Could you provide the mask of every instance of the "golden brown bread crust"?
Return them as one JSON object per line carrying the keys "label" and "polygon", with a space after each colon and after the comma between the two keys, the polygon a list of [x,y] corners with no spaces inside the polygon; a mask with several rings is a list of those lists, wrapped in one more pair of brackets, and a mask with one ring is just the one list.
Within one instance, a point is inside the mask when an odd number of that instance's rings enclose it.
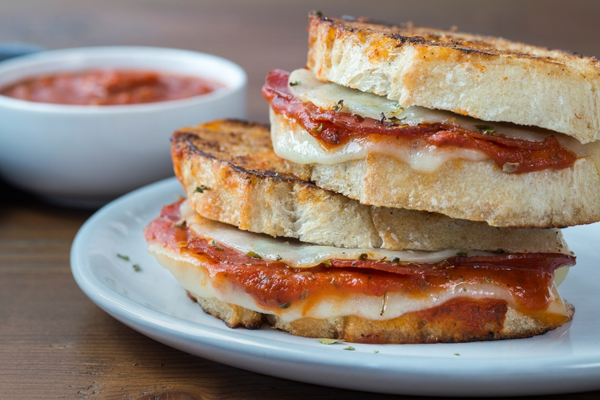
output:
{"label": "golden brown bread crust", "polygon": [[488,121],[505,121],[523,125],[538,126],[570,135],[585,143],[600,139],[600,60],[560,51],[531,46],[502,39],[411,26],[390,26],[371,23],[367,19],[347,20],[325,17],[317,13],[310,14],[308,66],[320,79],[398,100],[402,106],[416,105],[428,108],[446,110]]}
{"label": "golden brown bread crust", "polygon": [[[592,157],[581,157],[571,167],[558,170],[552,169],[519,174],[505,174],[492,160],[484,161],[455,160],[446,164],[435,173],[417,173],[407,164],[389,155],[371,153],[365,159],[350,161],[339,164],[313,164],[301,166],[310,172],[309,179],[320,187],[340,193],[364,204],[380,207],[402,208],[440,213],[454,218],[475,221],[484,221],[493,226],[531,228],[556,228],[596,222],[600,221],[600,176]],[[298,122],[271,111],[272,130],[286,132],[296,135],[307,132]]]}
{"label": "golden brown bread crust", "polygon": [[526,315],[509,306],[503,301],[493,301],[469,300],[451,301],[440,306],[427,310],[409,313],[394,319],[382,321],[375,321],[355,316],[336,317],[325,320],[319,320],[311,318],[304,318],[289,322],[271,314],[263,314],[221,301],[215,298],[204,299],[188,291],[188,296],[197,302],[205,312],[222,320],[231,328],[257,329],[262,324],[257,322],[267,323],[275,328],[297,336],[336,339],[356,343],[407,344],[468,342],[477,341],[524,338],[541,334],[557,328],[573,318],[574,310],[573,305],[567,304],[567,317],[561,316],[544,322]]}
{"label": "golden brown bread crust", "polygon": [[260,313],[232,304],[223,302],[213,298],[209,299],[194,295],[187,291],[186,292],[189,298],[198,303],[205,312],[221,320],[230,328],[235,328],[258,329],[264,322],[264,316]]}
{"label": "golden brown bread crust", "polygon": [[[276,156],[272,150],[269,130],[265,126],[237,121],[216,121],[192,128],[183,129],[173,134],[172,151],[176,174],[186,190],[189,202],[201,216],[237,226],[242,229],[271,235],[297,238],[306,242],[350,248],[383,248],[393,250],[411,249],[433,251],[450,249],[520,252],[552,252],[569,253],[559,230],[510,229],[490,227],[486,223],[452,219],[440,214],[401,209],[370,207],[341,195],[322,189],[299,177],[310,174],[310,168],[288,162]],[[210,188],[199,193],[195,189],[201,185]]]}

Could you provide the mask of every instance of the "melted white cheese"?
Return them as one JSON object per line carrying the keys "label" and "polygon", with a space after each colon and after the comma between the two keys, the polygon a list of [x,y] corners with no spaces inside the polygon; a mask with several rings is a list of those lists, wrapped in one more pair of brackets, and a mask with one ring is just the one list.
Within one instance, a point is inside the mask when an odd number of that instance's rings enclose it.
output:
{"label": "melted white cheese", "polygon": [[[532,141],[542,141],[550,136],[554,136],[566,147],[581,156],[588,156],[594,150],[565,135],[540,129],[498,122],[487,122],[445,111],[433,110],[415,106],[403,108],[396,102],[377,95],[318,80],[310,70],[300,69],[292,72],[288,81],[297,83],[289,87],[291,93],[303,102],[311,103],[322,109],[333,109],[342,105],[340,111],[380,120],[384,116],[388,119],[395,117],[407,125],[413,126],[423,122],[448,124],[479,132],[481,125],[492,128],[496,134],[510,138]],[[366,138],[355,139],[344,145],[328,150],[321,146],[318,141],[292,121],[283,122],[285,116],[278,116],[279,124],[272,114],[271,123],[276,127],[271,131],[275,152],[281,157],[300,164],[318,163],[323,164],[335,164],[353,160],[364,159],[368,153],[374,152],[391,155],[410,165],[413,170],[423,173],[433,173],[447,162],[458,159],[481,161],[489,159],[487,155],[477,150],[453,148],[439,148],[416,141],[402,140],[391,143],[387,141],[374,142]]]}
{"label": "melted white cheese", "polygon": [[404,108],[399,106],[398,102],[370,93],[364,92],[328,82],[323,82],[317,79],[311,71],[306,69],[299,69],[291,72],[289,82],[299,82],[299,84],[289,87],[291,93],[303,102],[309,102],[323,109],[332,109],[343,99],[343,107],[340,111],[380,120],[383,115],[387,118],[395,117],[402,120],[402,124],[413,126],[423,122],[436,123],[443,123],[461,127],[478,132],[477,125],[483,125],[494,128],[496,133],[507,137],[531,141],[541,141],[553,134],[515,125],[495,122],[487,122],[445,111],[429,109],[417,106],[412,106]]}
{"label": "melted white cheese", "polygon": [[[361,256],[371,260],[392,259],[397,258],[403,262],[428,263],[435,263],[456,255],[460,250],[454,249],[435,252],[417,251],[396,251],[381,249],[349,249],[305,243],[293,239],[275,238],[265,235],[241,230],[234,226],[206,219],[200,216],[191,209],[187,202],[183,202],[181,208],[182,219],[186,220],[189,229],[199,236],[236,250],[243,254],[254,253],[265,259],[281,261],[294,268],[309,268],[331,259],[350,260],[358,260]],[[493,255],[493,253],[469,251],[468,255]]]}
{"label": "melted white cheese", "polygon": [[326,149],[312,136],[293,121],[282,115],[275,115],[271,110],[271,135],[274,151],[280,157],[299,164],[309,164],[314,163],[331,165],[366,158],[368,153],[378,153],[392,156],[411,166],[414,171],[422,173],[432,173],[449,161],[459,159],[475,161],[482,161],[488,159],[487,155],[477,150],[454,148],[438,148],[428,144],[422,140],[408,140],[391,138],[374,141],[367,138],[358,138],[352,139],[347,143],[330,150]]}
{"label": "melted white cheese", "polygon": [[276,116],[271,109],[271,136],[274,152],[281,158],[300,164],[309,164],[313,163],[328,164],[333,164],[342,163],[347,161],[365,159],[367,152],[368,140],[360,138],[351,140],[347,143],[332,150],[328,150],[321,146],[317,140],[313,137],[304,129],[294,129],[298,126],[294,122],[281,115]]}
{"label": "melted white cheese", "polygon": [[[440,293],[432,293],[427,296],[411,296],[401,292],[386,293],[385,306],[383,297],[365,295],[354,293],[339,294],[333,293],[316,298],[310,292],[305,295],[309,301],[298,300],[285,309],[266,308],[255,302],[251,296],[238,286],[221,280],[213,285],[212,277],[201,268],[202,261],[190,255],[176,255],[158,244],[150,245],[149,250],[165,268],[169,269],[181,285],[196,296],[208,299],[212,298],[258,312],[277,315],[285,321],[292,321],[303,318],[325,319],[353,315],[372,320],[385,320],[400,317],[406,313],[418,311],[438,306],[449,300],[459,297],[504,299],[513,306],[515,301],[507,290],[491,284],[468,284],[459,283]],[[564,313],[564,305],[558,295],[547,311],[552,312]]]}

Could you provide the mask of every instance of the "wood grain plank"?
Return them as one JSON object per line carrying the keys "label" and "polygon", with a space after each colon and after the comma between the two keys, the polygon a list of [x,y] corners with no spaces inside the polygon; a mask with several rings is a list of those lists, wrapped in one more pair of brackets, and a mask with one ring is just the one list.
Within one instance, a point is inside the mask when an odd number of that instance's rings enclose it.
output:
{"label": "wood grain plank", "polygon": [[[56,273],[49,277],[38,274],[25,273],[5,275],[0,283],[0,320],[5,321],[0,327],[0,360],[12,360],[0,363],[0,398],[43,399],[51,392],[53,398],[71,398],[134,399],[151,394],[178,392],[200,399],[279,399],[284,392],[289,399],[320,398],[335,398],[358,399],[364,397],[361,393],[314,386],[265,376],[230,367],[187,354],[153,341],[118,322],[91,303],[78,289],[69,273]],[[383,395],[368,395],[375,399],[386,399],[392,397]]]}

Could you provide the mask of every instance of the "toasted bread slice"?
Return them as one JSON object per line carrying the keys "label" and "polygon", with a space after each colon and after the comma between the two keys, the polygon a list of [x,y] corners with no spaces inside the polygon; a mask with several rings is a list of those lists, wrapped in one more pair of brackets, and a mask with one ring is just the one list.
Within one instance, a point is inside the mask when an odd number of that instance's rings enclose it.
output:
{"label": "toasted bread slice", "polygon": [[[571,167],[515,174],[504,173],[492,160],[476,161],[458,159],[445,163],[444,167],[432,173],[420,173],[413,170],[410,166],[390,154],[370,153],[365,158],[336,164],[306,164],[301,167],[310,171],[308,178],[320,187],[340,193],[364,204],[380,207],[400,208],[440,213],[454,218],[475,221],[486,221],[490,226],[507,227],[538,228],[564,227],[600,221],[600,177],[596,164],[591,156],[580,157]],[[293,140],[316,140],[295,120],[271,111],[272,136],[277,150],[279,141],[286,141],[288,137],[301,138]]]}
{"label": "toasted bread slice", "polygon": [[559,230],[547,229],[494,228],[485,223],[453,219],[440,214],[402,209],[366,206],[344,196],[318,187],[302,178],[316,173],[310,167],[291,163],[276,156],[272,148],[269,129],[265,126],[237,121],[216,121],[195,127],[180,130],[172,136],[172,152],[176,175],[183,185],[188,196],[188,201],[201,216],[234,225],[241,229],[270,235],[297,238],[305,242],[349,248],[382,248],[392,250],[410,249],[432,251],[448,249],[518,252],[569,252]]}
{"label": "toasted bread slice", "polygon": [[[258,328],[254,321],[261,320],[275,328],[294,335],[314,338],[337,339],[354,343],[410,344],[433,343],[452,343],[524,338],[539,335],[555,329],[564,324],[564,321],[541,321],[520,312],[509,306],[495,304],[487,309],[472,301],[461,305],[451,304],[419,312],[413,312],[388,321],[375,321],[353,315],[326,319],[303,318],[295,321],[285,321],[274,314],[263,314],[212,298],[204,299],[188,292],[189,296],[200,305],[205,312],[220,319],[230,328],[239,328],[254,329]],[[461,306],[468,311],[468,318],[477,319],[487,331],[484,333],[476,331],[467,323],[467,318],[456,320],[453,314]],[[427,324],[423,324],[423,317],[429,314],[436,314],[437,319]],[[571,304],[567,304],[567,320],[571,321],[575,310]],[[253,317],[252,321],[246,325],[239,321],[245,321],[249,312]],[[496,321],[502,321],[501,325]]]}
{"label": "toasted bread slice", "polygon": [[554,51],[501,39],[411,26],[391,26],[373,23],[365,19],[338,19],[325,17],[318,13],[310,14],[308,66],[318,78],[399,101],[402,106],[416,105],[432,109],[446,110],[488,121],[503,121],[541,127],[573,136],[582,143],[600,140],[600,60],[560,51]]}
{"label": "toasted bread slice", "polygon": [[[261,326],[257,322],[267,323],[274,328],[299,336],[317,338],[337,339],[354,343],[407,344],[442,343],[451,343],[524,338],[542,334],[557,328],[573,318],[574,307],[567,303],[567,313],[564,319],[544,321],[533,318],[501,302],[491,302],[483,305],[476,301],[453,302],[427,310],[409,313],[395,319],[383,321],[376,321],[356,316],[335,317],[328,319],[303,318],[292,321],[286,321],[275,315],[257,312],[213,298],[205,299],[188,291],[188,296],[198,303],[205,312],[220,319],[230,328],[256,329]],[[479,324],[476,329],[469,323],[469,319],[476,320]],[[456,319],[455,314],[459,309],[463,314],[461,319]],[[433,317],[429,323],[424,323],[424,319]]]}

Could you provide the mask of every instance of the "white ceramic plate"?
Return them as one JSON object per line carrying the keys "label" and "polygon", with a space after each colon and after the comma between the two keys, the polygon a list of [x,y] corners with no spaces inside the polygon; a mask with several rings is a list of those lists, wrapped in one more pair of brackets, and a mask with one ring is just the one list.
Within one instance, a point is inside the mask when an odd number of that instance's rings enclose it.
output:
{"label": "white ceramic plate", "polygon": [[[168,179],[135,191],[104,207],[84,224],[74,242],[71,254],[72,271],[78,284],[92,301],[120,321],[157,341],[198,356],[237,367],[269,375],[316,384],[357,390],[399,394],[449,396],[506,396],[563,393],[600,389],[600,265],[600,224],[567,229],[565,236],[578,257],[578,263],[561,286],[561,292],[576,308],[575,318],[570,328],[565,327],[541,336],[528,339],[459,344],[409,345],[374,345],[354,344],[355,351],[344,350],[346,344],[324,345],[313,339],[301,338],[267,328],[257,330],[229,329],[221,321],[203,313],[198,305],[190,301],[172,276],[147,254],[142,229],[158,214],[162,206],[172,202],[181,190],[176,179]],[[129,256],[129,261],[119,258],[117,254]],[[138,264],[142,270],[135,272],[133,264]]]}

